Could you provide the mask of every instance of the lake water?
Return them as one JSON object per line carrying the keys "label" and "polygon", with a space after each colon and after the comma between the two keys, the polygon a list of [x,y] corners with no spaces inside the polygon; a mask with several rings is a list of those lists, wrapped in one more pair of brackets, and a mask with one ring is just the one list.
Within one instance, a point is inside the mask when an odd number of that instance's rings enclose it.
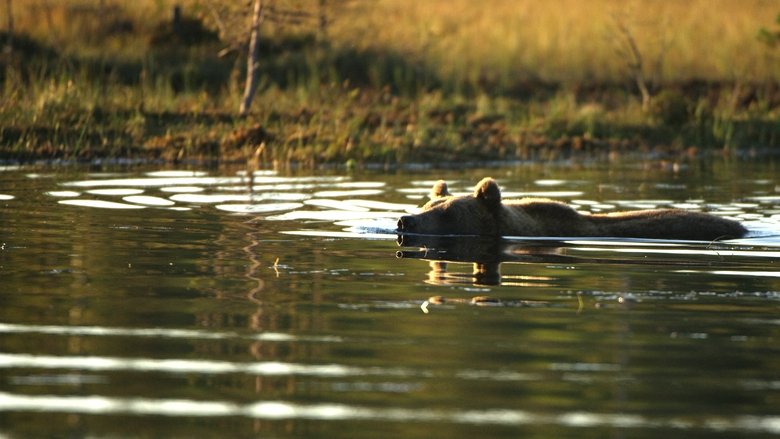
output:
{"label": "lake water", "polygon": [[[97,437],[488,437],[764,437],[780,434],[780,176],[773,161],[717,160],[680,166],[653,164],[528,165],[460,171],[413,170],[389,172],[256,173],[252,183],[237,170],[47,167],[7,167],[0,171],[0,434],[12,437],[92,436]],[[393,229],[396,217],[419,206],[436,178],[447,179],[453,192],[466,192],[487,174],[498,179],[506,196],[545,196],[572,203],[584,211],[612,211],[660,206],[704,210],[744,221],[752,231],[747,239],[714,243],[594,239],[509,239],[500,243],[466,239],[406,240],[400,247]]]}

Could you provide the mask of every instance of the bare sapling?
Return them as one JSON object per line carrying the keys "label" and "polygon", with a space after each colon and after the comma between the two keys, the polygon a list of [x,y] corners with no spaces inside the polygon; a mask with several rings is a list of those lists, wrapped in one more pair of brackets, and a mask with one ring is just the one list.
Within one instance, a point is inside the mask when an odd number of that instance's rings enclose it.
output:
{"label": "bare sapling", "polygon": [[258,77],[257,73],[259,66],[259,49],[260,27],[264,18],[264,0],[254,0],[252,19],[247,60],[247,70],[245,87],[240,106],[239,114],[243,116],[247,115],[251,106],[258,83]]}
{"label": "bare sapling", "polygon": [[[665,56],[670,46],[670,39],[662,36],[658,55],[653,66],[650,67],[651,71],[647,72],[648,67],[645,59],[633,32],[626,22],[625,18],[617,15],[613,15],[613,19],[618,33],[617,50],[618,54],[625,60],[629,73],[636,85],[641,95],[642,101],[642,109],[646,112],[650,110],[653,96],[652,91],[653,83],[660,82],[663,66]],[[659,33],[663,29],[657,29]]]}

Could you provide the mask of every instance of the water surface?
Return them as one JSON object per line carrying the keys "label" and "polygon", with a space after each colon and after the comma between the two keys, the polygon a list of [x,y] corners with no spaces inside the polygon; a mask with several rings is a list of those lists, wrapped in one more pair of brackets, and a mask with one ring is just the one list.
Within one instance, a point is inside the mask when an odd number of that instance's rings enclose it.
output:
{"label": "water surface", "polygon": [[[576,166],[569,164],[447,171],[286,174],[264,171],[249,177],[236,171],[30,167],[5,168],[0,174],[0,432],[13,437],[86,436],[459,437],[662,437],[763,437],[780,434],[780,258],[780,183],[774,163],[718,161],[676,168],[637,164]],[[657,206],[702,210],[744,221],[752,231],[748,238],[714,243],[600,239],[531,239],[516,236],[499,243],[475,239],[408,239],[400,244],[392,231],[396,218],[419,207],[436,178],[448,179],[452,192],[465,193],[486,174],[497,178],[506,196],[547,196],[595,213]]]}

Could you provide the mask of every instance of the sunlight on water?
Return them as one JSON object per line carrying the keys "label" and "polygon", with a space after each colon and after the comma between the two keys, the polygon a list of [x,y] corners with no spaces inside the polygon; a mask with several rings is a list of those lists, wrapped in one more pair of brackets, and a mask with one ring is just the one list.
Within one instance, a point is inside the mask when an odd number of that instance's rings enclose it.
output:
{"label": "sunlight on water", "polygon": [[541,179],[539,180],[534,181],[534,185],[535,184],[539,186],[561,186],[570,183],[565,180],[549,179]]}
{"label": "sunlight on water", "polygon": [[736,256],[754,258],[780,258],[780,251],[762,251],[752,250],[748,251],[723,249],[714,250],[700,249],[686,249],[682,248],[678,249],[672,248],[663,249],[659,248],[639,248],[633,247],[629,248],[609,247],[576,247],[571,250],[581,252],[597,252],[606,251],[616,253],[658,254],[699,256],[703,255],[719,257],[732,257]]}
{"label": "sunlight on water", "polygon": [[108,189],[93,189],[85,191],[90,194],[97,195],[120,196],[137,195],[143,193],[144,191],[140,189],[124,188],[112,188]]}
{"label": "sunlight on water", "polygon": [[182,193],[171,196],[170,199],[173,201],[196,204],[203,204],[222,203],[236,201],[251,201],[251,195],[220,195],[210,194],[188,193]]}
{"label": "sunlight on water", "polygon": [[124,187],[151,187],[174,186],[192,186],[199,185],[208,186],[234,184],[239,184],[245,180],[240,177],[153,177],[149,178],[133,178],[87,180],[66,182],[62,183],[63,186],[78,187]]}
{"label": "sunlight on water", "polygon": [[524,373],[513,371],[502,371],[480,370],[462,370],[455,375],[459,378],[474,380],[503,381],[516,381],[520,382],[529,381],[535,381],[543,378],[541,374]]}
{"label": "sunlight on water", "polygon": [[136,204],[152,206],[173,206],[175,202],[167,199],[153,196],[148,196],[132,195],[123,197],[123,200],[127,202]]}
{"label": "sunlight on water", "polygon": [[380,201],[357,199],[344,200],[344,202],[359,207],[377,210],[404,212],[410,213],[419,211],[419,208],[413,204],[405,204],[384,202]]}
{"label": "sunlight on water", "polygon": [[280,233],[290,235],[320,237],[337,238],[353,238],[376,239],[395,239],[396,237],[395,233],[379,233],[367,232],[362,230],[350,231],[332,231],[310,230],[296,230],[294,231],[283,231]]}
{"label": "sunlight on water", "polygon": [[175,399],[117,398],[93,396],[29,396],[0,392],[0,410],[25,410],[51,412],[183,416],[241,416],[260,419],[304,419],[328,421],[347,420],[372,420],[388,422],[426,422],[489,425],[516,425],[550,424],[574,427],[598,427],[631,428],[649,427],[685,430],[697,427],[715,431],[728,431],[737,430],[751,432],[780,433],[780,416],[752,416],[689,418],[648,418],[643,416],[620,414],[615,415],[584,412],[572,412],[557,414],[532,413],[524,410],[510,409],[476,410],[472,411],[361,407],[342,404],[302,404],[280,401],[263,401],[244,405],[220,401],[202,401]]}
{"label": "sunlight on water", "polygon": [[172,170],[167,170],[165,171],[158,171],[146,172],[145,175],[152,177],[202,177],[207,175],[207,173],[202,171],[194,171]]}
{"label": "sunlight on water", "polygon": [[761,203],[780,203],[780,195],[776,195],[768,196],[764,195],[766,196],[756,196],[748,197],[748,199],[757,201]]}
{"label": "sunlight on water", "polygon": [[195,204],[212,204],[238,201],[238,202],[261,201],[297,201],[307,199],[309,196],[305,194],[291,193],[274,193],[252,194],[211,194],[189,193],[181,193],[170,196],[169,199],[173,201]]}
{"label": "sunlight on water", "polygon": [[588,209],[593,212],[601,212],[607,210],[612,210],[616,208],[616,205],[612,204],[601,203],[596,201],[590,200],[586,200],[576,199],[571,201],[571,204],[575,205],[575,207],[580,206],[584,207]]}
{"label": "sunlight on water", "polygon": [[117,336],[177,338],[200,339],[225,339],[240,338],[263,341],[295,341],[318,342],[335,342],[342,341],[339,337],[319,335],[315,336],[308,335],[304,336],[274,332],[265,332],[247,335],[242,335],[236,332],[223,332],[200,330],[168,329],[158,328],[128,328],[85,326],[30,325],[0,323],[0,333],[14,334],[12,333],[33,334],[72,335],[99,336]]}
{"label": "sunlight on water", "polygon": [[[515,437],[518,432],[540,437],[664,436],[673,431],[685,437],[780,435],[780,419],[774,413],[780,320],[773,316],[780,297],[780,188],[771,166],[757,173],[730,162],[734,175],[695,169],[674,176],[620,168],[541,167],[383,173],[361,169],[352,174],[258,171],[141,170],[11,170],[0,175],[9,198],[0,227],[0,266],[4,283],[0,293],[0,370],[5,378],[0,393],[0,437],[83,436],[127,436],[380,437],[392,434],[401,437]],[[398,217],[419,211],[440,176],[453,194],[469,194],[483,175],[498,175],[504,199],[529,196],[559,199],[584,212],[673,207],[706,212],[742,221],[750,231],[746,238],[713,242],[585,237],[510,237],[494,240],[396,234]],[[147,208],[141,214],[115,211]]]}
{"label": "sunlight on water", "polygon": [[175,193],[190,193],[201,192],[205,190],[205,188],[196,186],[169,186],[165,187],[161,187],[160,189],[162,192]]}
{"label": "sunlight on water", "polygon": [[177,373],[218,374],[229,374],[242,373],[261,376],[292,375],[304,375],[330,377],[343,376],[341,377],[364,375],[397,375],[406,376],[413,373],[401,369],[357,368],[333,364],[317,365],[274,362],[239,363],[220,361],[172,359],[123,358],[101,357],[71,357],[0,353],[0,368],[13,368],[74,369],[96,371],[131,371]]}
{"label": "sunlight on water", "polygon": [[332,209],[359,212],[368,212],[370,209],[352,204],[344,201],[329,199],[310,199],[303,202],[304,205],[314,206]]}
{"label": "sunlight on water", "polygon": [[[370,220],[397,217],[405,213],[417,211],[416,205],[383,202],[375,200],[350,198],[382,194],[387,183],[379,181],[351,181],[343,177],[279,177],[270,172],[259,172],[254,175],[252,191],[248,190],[246,174],[239,172],[237,177],[211,177],[201,172],[177,171],[146,172],[147,178],[128,178],[66,182],[61,185],[91,188],[99,188],[86,190],[90,195],[123,196],[127,204],[104,200],[82,199],[64,200],[61,204],[110,209],[127,209],[148,206],[187,210],[186,205],[212,205],[219,211],[244,214],[263,214],[282,211],[290,211],[285,214],[267,217],[271,220],[286,221],[294,220],[343,221]],[[78,198],[79,193],[71,191],[59,191],[51,196]],[[139,188],[159,188],[161,196],[150,194],[140,195],[144,190]],[[305,205],[318,210],[298,210]],[[302,190],[310,190],[310,194],[298,192]],[[339,189],[318,190],[325,187]],[[126,186],[121,188],[104,186]]]}
{"label": "sunlight on water", "polygon": [[780,278],[780,271],[757,271],[745,270],[741,271],[733,270],[710,270],[712,271],[703,270],[699,271],[695,270],[678,270],[674,272],[683,273],[705,273],[717,275],[736,276],[768,277],[775,277]]}
{"label": "sunlight on water", "polygon": [[67,205],[98,208],[105,209],[141,209],[146,207],[144,206],[99,200],[75,199],[69,199],[67,200],[60,200],[58,203]]}
{"label": "sunlight on water", "polygon": [[[308,192],[324,185],[316,183],[280,183],[278,184],[272,184],[256,185],[252,186],[252,192],[261,193],[271,191],[285,191]],[[232,187],[219,187],[220,190],[241,191],[245,191],[247,186],[234,186]]]}
{"label": "sunlight on water", "polygon": [[369,219],[353,219],[337,221],[334,224],[338,226],[343,227],[345,231],[359,234],[362,233],[377,233],[392,234],[395,239],[396,235],[396,226],[397,218],[394,216],[387,216],[389,217],[384,217]]}
{"label": "sunlight on water", "polygon": [[383,188],[386,186],[386,182],[377,181],[346,181],[342,182],[332,183],[332,187],[345,188],[351,188],[349,189],[358,188],[366,189],[371,188]]}
{"label": "sunlight on water", "polygon": [[658,240],[640,239],[628,240],[617,238],[602,238],[594,239],[569,239],[565,241],[566,243],[579,246],[597,245],[610,246],[633,247],[641,246],[642,247],[680,247],[686,245],[679,242],[673,242]]}
{"label": "sunlight on water", "polygon": [[702,206],[700,204],[689,202],[685,202],[687,203],[672,203],[670,206],[677,209],[692,210],[697,210],[701,209]]}
{"label": "sunlight on water", "polygon": [[582,191],[526,191],[522,192],[510,191],[502,192],[502,197],[506,199],[522,198],[526,197],[551,198],[565,198],[578,197],[584,194]]}
{"label": "sunlight on water", "polygon": [[[400,193],[406,194],[407,196],[414,197],[422,198],[423,195],[428,195],[431,191],[431,186],[423,188],[422,187],[406,188],[397,188],[396,191]],[[454,195],[467,195],[469,192],[454,192],[451,190],[449,191]]]}
{"label": "sunlight on water", "polygon": [[609,200],[610,203],[618,205],[621,208],[625,210],[636,210],[657,209],[665,206],[670,207],[673,202],[670,200],[655,200],[633,201],[629,201]]}
{"label": "sunlight on water", "polygon": [[382,193],[383,191],[379,189],[356,189],[352,190],[336,190],[320,191],[313,193],[314,197],[322,198],[341,197],[362,196],[377,195]]}
{"label": "sunlight on water", "polygon": [[322,210],[314,211],[296,210],[285,214],[268,217],[266,219],[281,221],[306,220],[337,221],[364,219],[389,218],[388,217],[396,219],[405,213],[393,212],[387,212],[367,211],[359,212],[340,210]]}
{"label": "sunlight on water", "polygon": [[219,204],[215,206],[216,209],[229,212],[249,214],[256,213],[264,213],[298,209],[304,205],[301,203],[269,203],[267,204]]}

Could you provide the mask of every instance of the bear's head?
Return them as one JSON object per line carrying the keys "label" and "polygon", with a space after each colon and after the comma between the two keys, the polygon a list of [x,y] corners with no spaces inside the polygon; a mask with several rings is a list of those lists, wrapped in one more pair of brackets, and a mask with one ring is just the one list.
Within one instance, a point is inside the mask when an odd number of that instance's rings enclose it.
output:
{"label": "bear's head", "polygon": [[440,235],[486,235],[495,236],[500,234],[499,214],[502,207],[500,190],[497,184],[493,179],[488,177],[479,182],[471,195],[454,197],[449,193],[446,183],[442,181],[436,183],[431,192],[432,200],[425,204],[419,214],[404,216],[399,219],[397,226],[399,233],[410,233]]}

